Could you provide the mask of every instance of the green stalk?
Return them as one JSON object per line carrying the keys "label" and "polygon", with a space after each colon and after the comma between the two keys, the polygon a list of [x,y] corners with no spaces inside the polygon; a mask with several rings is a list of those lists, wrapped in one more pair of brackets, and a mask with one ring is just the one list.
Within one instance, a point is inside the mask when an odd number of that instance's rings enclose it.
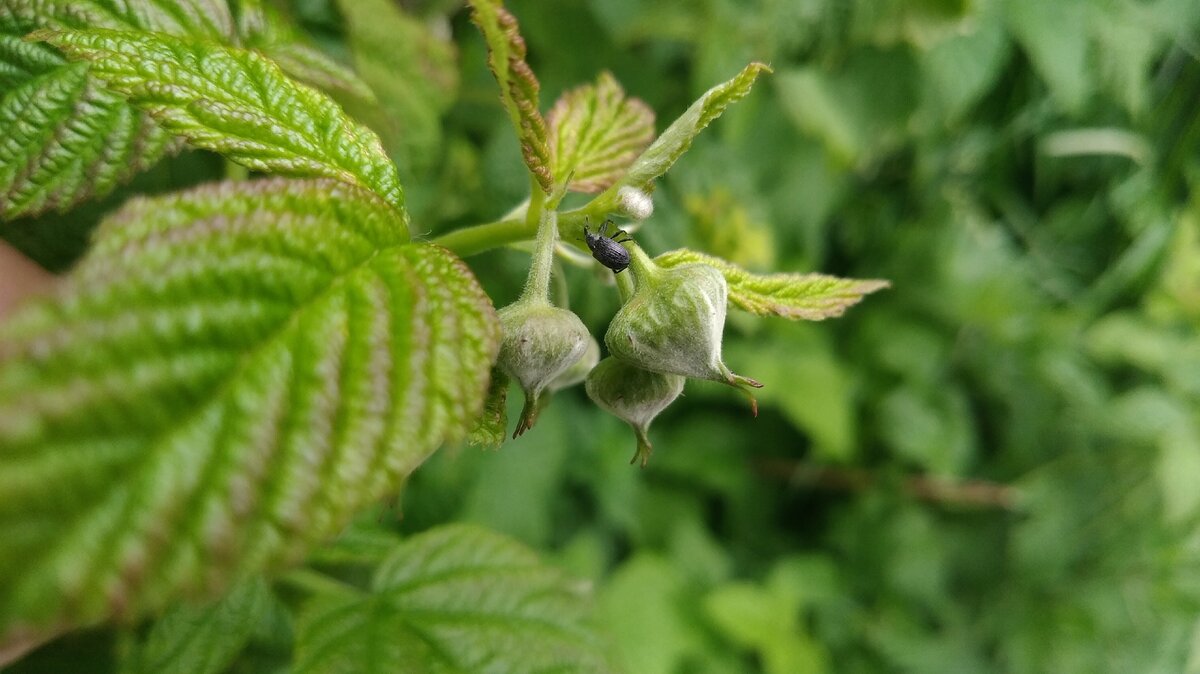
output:
{"label": "green stalk", "polygon": [[529,228],[523,219],[508,219],[466,227],[452,231],[435,238],[433,242],[452,251],[461,257],[469,257],[499,247],[527,240],[534,236],[537,228]]}
{"label": "green stalk", "polygon": [[[469,257],[492,249],[536,238],[539,224],[536,219],[531,221],[527,219],[507,218],[492,222],[469,226],[452,231],[434,238],[432,242],[447,248],[461,257]],[[572,231],[582,227],[586,217],[595,222],[610,211],[604,209],[603,205],[592,202],[581,208],[558,214],[558,225],[566,231]],[[585,244],[568,235],[562,240],[584,252],[589,252]],[[539,198],[535,195],[530,204],[530,210],[533,210],[533,201]],[[535,190],[536,195],[541,195],[540,190]]]}
{"label": "green stalk", "polygon": [[634,276],[636,281],[640,283],[647,279],[654,277],[661,273],[661,268],[635,243],[631,241],[626,246],[631,254],[630,270]]}
{"label": "green stalk", "polygon": [[552,268],[554,261],[554,248],[558,238],[557,223],[557,211],[545,208],[545,196],[534,183],[532,187],[532,196],[529,209],[526,215],[527,223],[537,223],[537,231],[530,270],[521,296],[520,301],[541,302],[550,305],[550,281]]}
{"label": "green stalk", "polygon": [[635,288],[635,281],[631,273],[619,273],[615,275],[615,281],[622,305],[626,304],[634,294]]}

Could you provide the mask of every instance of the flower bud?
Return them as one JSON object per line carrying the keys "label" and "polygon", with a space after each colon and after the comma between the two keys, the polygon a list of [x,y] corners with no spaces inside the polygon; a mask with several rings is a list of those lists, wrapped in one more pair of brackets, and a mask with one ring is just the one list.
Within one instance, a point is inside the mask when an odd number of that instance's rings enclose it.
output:
{"label": "flower bud", "polygon": [[758,407],[748,389],[762,387],[758,381],[732,373],[723,362],[721,355],[722,336],[726,314],[728,289],[723,273],[712,267],[700,263],[666,269],[658,268],[638,250],[633,267],[637,283],[635,291],[611,322],[605,340],[611,354],[643,369],[724,383],[739,389],[750,399],[755,415]]}
{"label": "flower bud", "polygon": [[584,382],[588,374],[600,360],[600,350],[597,340],[589,334],[585,351],[577,361],[546,385],[549,392],[553,392],[568,388]]}
{"label": "flower bud", "polygon": [[631,219],[638,221],[644,220],[653,214],[654,208],[652,197],[646,192],[631,186],[623,186],[618,191],[618,211]]}
{"label": "flower bud", "polygon": [[513,437],[521,435],[536,422],[539,396],[547,385],[577,362],[585,352],[592,337],[578,317],[570,311],[538,302],[519,301],[498,311],[502,334],[501,346],[496,366],[519,382],[525,394],[525,404]]}
{"label": "flower bud", "polygon": [[597,405],[626,422],[633,428],[637,437],[637,450],[630,463],[639,462],[645,467],[652,449],[647,433],[650,424],[657,415],[679,396],[684,386],[685,378],[679,375],[654,372],[637,367],[614,357],[609,357],[597,364],[588,375],[585,386],[587,394]]}

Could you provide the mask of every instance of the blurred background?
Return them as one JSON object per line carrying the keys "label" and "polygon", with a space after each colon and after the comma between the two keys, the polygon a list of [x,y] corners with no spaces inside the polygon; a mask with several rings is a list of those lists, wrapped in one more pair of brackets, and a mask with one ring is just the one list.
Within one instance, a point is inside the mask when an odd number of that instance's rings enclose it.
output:
{"label": "blurred background", "polygon": [[[718,254],[756,271],[813,271],[894,283],[838,320],[803,324],[731,314],[724,348],[731,369],[763,381],[758,419],[730,388],[693,383],[650,429],[656,452],[645,470],[629,466],[634,436],[623,424],[591,405],[581,388],[557,393],[533,431],[495,451],[448,447],[415,474],[391,520],[406,533],[457,520],[477,522],[520,539],[596,586],[598,612],[631,674],[878,672],[1200,672],[1200,202],[1200,4],[1192,0],[558,0],[513,0],[547,110],[560,93],[608,71],[657,112],[660,131],[702,92],[758,59],[776,70],[707,131],[658,186],[655,214],[636,234],[651,254],[685,246]],[[386,111],[362,110],[403,166],[415,224],[429,235],[497,218],[525,197],[528,183],[477,33],[456,1],[405,1],[411,32],[373,35],[353,1],[295,0],[284,8],[327,52],[352,64],[351,37],[378,39],[378,62],[358,61],[358,69],[392,73],[394,89],[376,91]],[[228,167],[212,155],[186,152],[109,197],[73,212],[12,223],[0,236],[51,270],[66,269],[84,248],[92,223],[129,195],[220,179]],[[567,266],[563,274],[571,306],[600,337],[619,304],[605,272]],[[498,306],[516,298],[529,257],[507,249],[469,259]]]}

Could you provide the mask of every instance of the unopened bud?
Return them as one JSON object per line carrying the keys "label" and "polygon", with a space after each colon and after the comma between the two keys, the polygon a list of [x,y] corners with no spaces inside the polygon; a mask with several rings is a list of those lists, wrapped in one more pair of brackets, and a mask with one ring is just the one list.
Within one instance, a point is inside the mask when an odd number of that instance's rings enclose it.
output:
{"label": "unopened bud", "polygon": [[618,211],[623,215],[631,219],[639,221],[647,219],[654,212],[653,198],[645,191],[629,186],[624,186],[619,189],[617,194],[619,202]]}
{"label": "unopened bud", "polygon": [[706,264],[693,264],[667,269],[657,268],[638,250],[637,262],[633,267],[636,280],[635,293],[613,318],[604,340],[611,354],[643,369],[724,383],[739,389],[750,399],[755,415],[758,408],[749,389],[762,387],[755,380],[732,373],[722,360],[721,349],[727,305],[727,283],[721,272]]}
{"label": "unopened bud", "polygon": [[579,318],[570,311],[538,302],[519,301],[498,311],[502,332],[502,339],[497,365],[501,370],[518,381],[525,395],[525,404],[513,437],[521,435],[536,422],[539,396],[550,383],[579,360],[593,339]]}
{"label": "unopened bud", "polygon": [[645,467],[653,447],[648,438],[648,429],[653,419],[680,395],[685,381],[684,376],[649,371],[635,366],[614,357],[609,357],[597,364],[588,375],[585,386],[588,395],[597,405],[626,422],[633,428],[637,437],[637,450],[630,463],[639,462]]}
{"label": "unopened bud", "polygon": [[588,374],[600,360],[600,350],[597,340],[589,335],[585,351],[577,361],[551,381],[547,386],[548,391],[553,392],[568,388],[584,382]]}

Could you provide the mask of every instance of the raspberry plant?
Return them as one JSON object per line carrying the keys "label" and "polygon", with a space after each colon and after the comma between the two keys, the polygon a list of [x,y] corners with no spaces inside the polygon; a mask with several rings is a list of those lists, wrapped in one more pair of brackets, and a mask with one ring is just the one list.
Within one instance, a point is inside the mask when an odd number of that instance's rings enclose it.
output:
{"label": "raspberry plant", "polygon": [[[211,151],[254,173],[164,196],[134,198],[103,221],[86,256],[48,298],[29,303],[0,325],[0,613],[0,653],[8,660],[63,632],[108,622],[131,626],[157,614],[159,621],[131,632],[122,657],[130,671],[218,671],[230,662],[262,622],[282,613],[294,621],[294,669],[299,672],[356,671],[368,657],[380,671],[608,671],[602,639],[587,626],[580,589],[518,545],[480,529],[451,525],[399,542],[381,534],[344,533],[354,514],[399,491],[406,477],[439,447],[465,439],[496,446],[507,436],[504,399],[509,378],[521,385],[527,400],[514,436],[534,427],[544,391],[583,383],[593,400],[634,427],[641,464],[650,456],[649,423],[682,390],[685,377],[711,379],[749,392],[759,383],[730,371],[720,352],[727,304],[754,314],[816,320],[836,315],[886,283],[807,274],[755,275],[717,257],[680,249],[653,258],[631,241],[632,267],[615,281],[624,304],[605,336],[607,359],[578,317],[550,298],[554,257],[582,250],[582,224],[611,216],[641,222],[652,216],[654,182],[685,154],[695,136],[744,95],[769,67],[757,62],[710,90],[656,137],[652,112],[607,74],[564,94],[545,117],[515,18],[495,0],[471,2],[529,178],[530,196],[503,221],[458,229],[430,241],[414,235],[398,170],[377,134],[332,98],[361,103],[420,94],[419,87],[386,82],[387,69],[364,69],[374,88],[312,47],[270,7],[243,0],[233,13],[222,0],[2,0],[0,22],[5,47],[0,106],[0,213],[7,218],[67,209],[104,194],[183,145]],[[461,256],[532,240],[530,272],[521,298],[497,312]],[[351,22],[396,9],[344,3]],[[349,561],[368,570],[342,576],[325,571]],[[595,196],[565,209],[569,192]]]}

